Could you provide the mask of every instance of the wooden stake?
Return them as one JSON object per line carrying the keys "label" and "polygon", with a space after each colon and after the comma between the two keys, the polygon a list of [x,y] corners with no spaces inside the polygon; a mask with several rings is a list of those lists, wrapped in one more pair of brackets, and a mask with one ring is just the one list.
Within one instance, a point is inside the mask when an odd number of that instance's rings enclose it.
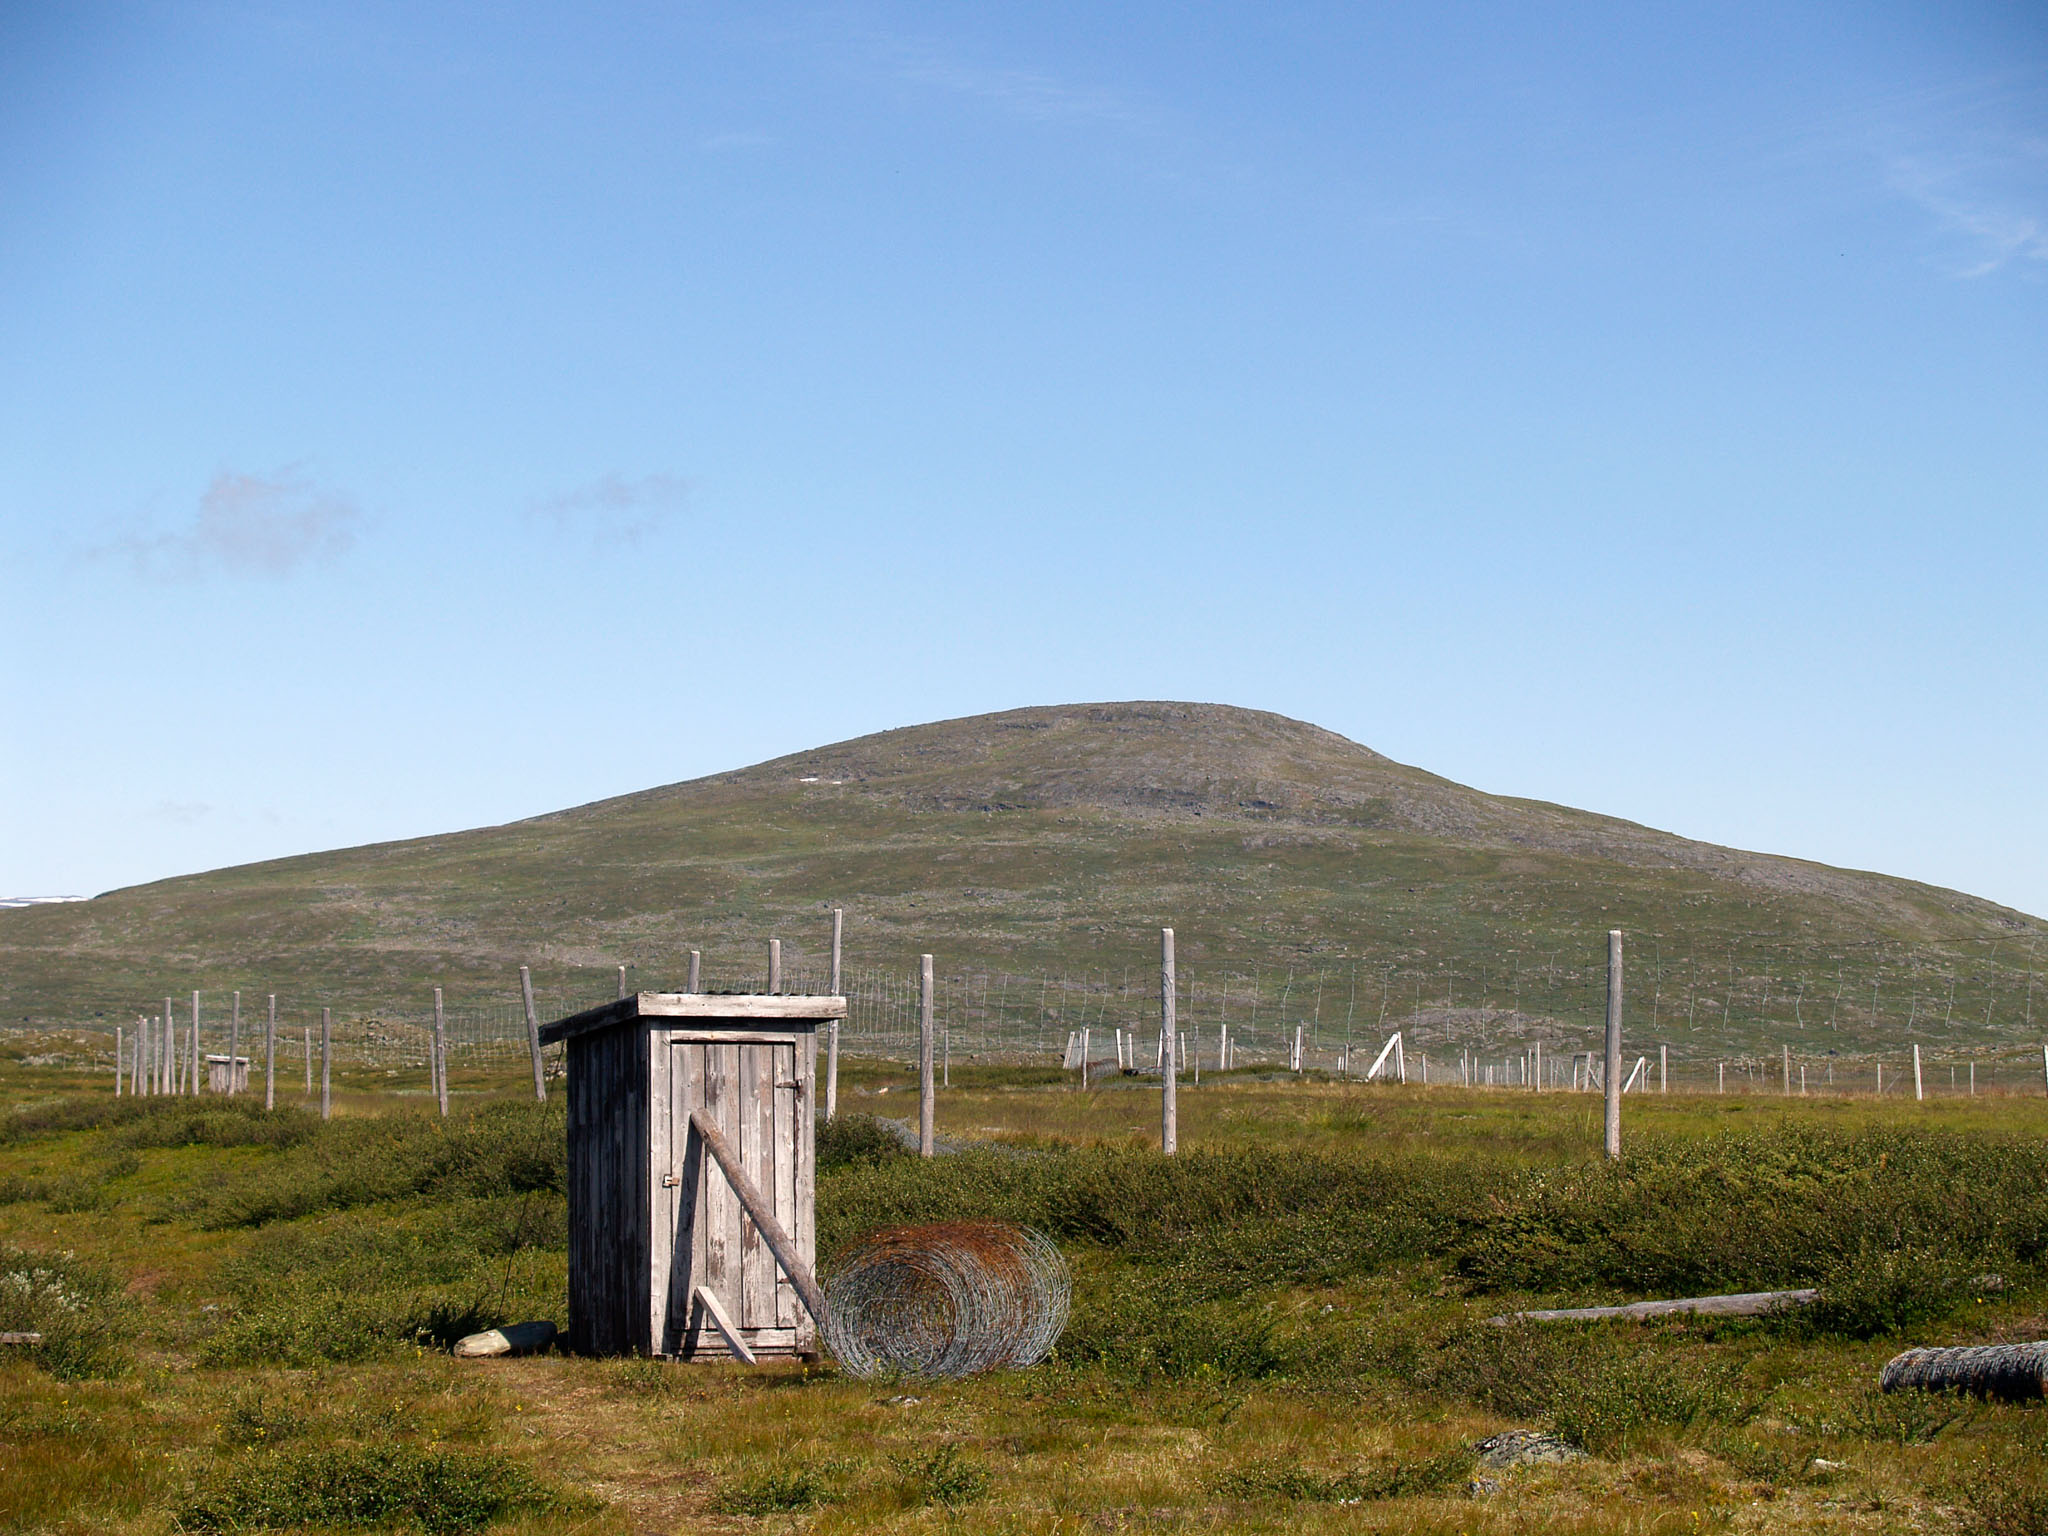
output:
{"label": "wooden stake", "polygon": [[1668,1093],[1668,1045],[1660,1045],[1659,1076],[1659,1090],[1660,1094]]}
{"label": "wooden stake", "polygon": [[159,1090],[167,1096],[176,1092],[176,1037],[172,998],[166,995],[156,1063]]}
{"label": "wooden stake", "polygon": [[626,975],[627,967],[622,964],[617,967],[615,999],[622,1000],[627,996],[626,985]]}
{"label": "wooden stake", "polygon": [[690,950],[688,956],[687,978],[685,991],[690,994],[697,994],[701,992],[701,953],[696,950]]}
{"label": "wooden stake", "polygon": [[433,989],[434,1007],[434,1026],[432,1047],[434,1072],[433,1077],[440,1116],[446,1118],[449,1112],[449,1092],[447,1070],[446,1034],[443,989],[437,986]]}
{"label": "wooden stake", "polygon": [[1608,961],[1603,1078],[1604,1104],[1604,1152],[1610,1160],[1621,1156],[1621,1039],[1623,994],[1623,933],[1617,929],[1608,934]]}
{"label": "wooden stake", "polygon": [[275,1104],[276,996],[272,994],[268,996],[266,1031],[266,1111],[274,1110]]}
{"label": "wooden stake", "polygon": [[[1540,1093],[1543,1085],[1542,1043],[1540,1039],[1534,1042],[1532,1085],[1534,1091]],[[1424,1062],[1424,1083],[1427,1084],[1426,1056]]]}
{"label": "wooden stake", "polygon": [[781,941],[772,937],[769,942],[767,991],[771,996],[781,992],[782,966]]}
{"label": "wooden stake", "polygon": [[321,1011],[321,1069],[320,1073],[321,1115],[323,1120],[331,1119],[331,1008],[323,1007]]}
{"label": "wooden stake", "polygon": [[201,1092],[202,1064],[200,1031],[200,992],[194,991],[191,995],[191,1027],[189,1035],[189,1071],[188,1084],[190,1096],[198,1096]]}
{"label": "wooden stake", "polygon": [[1080,1032],[1081,1071],[1079,1085],[1082,1090],[1086,1090],[1089,1085],[1089,1051],[1090,1029],[1085,1025]]}
{"label": "wooden stake", "polygon": [[920,955],[920,1063],[919,1154],[927,1159],[934,1155],[934,1133],[935,1111],[934,1096],[934,988],[933,955]]}
{"label": "wooden stake", "polygon": [[311,1025],[304,1026],[303,1057],[305,1077],[304,1096],[310,1098],[313,1089],[312,1050],[312,1034]]}
{"label": "wooden stake", "polygon": [[545,1102],[547,1096],[544,1077],[542,1050],[539,1034],[539,1026],[529,967],[520,966],[521,991],[527,1027],[535,1097],[537,1102]]}
{"label": "wooden stake", "polygon": [[1924,1099],[1921,1054],[1920,1047],[1917,1042],[1913,1046],[1913,1056],[1915,1099],[1919,1101]]}
{"label": "wooden stake", "polygon": [[237,1069],[238,1065],[240,998],[239,990],[235,990],[232,995],[228,1072],[228,1093],[233,1096],[237,1091]]}
{"label": "wooden stake", "polygon": [[1177,985],[1174,930],[1168,927],[1161,929],[1161,1024],[1164,1049],[1162,1068],[1162,1152],[1171,1157],[1177,1153],[1177,1076],[1178,1040],[1176,1006]]}
{"label": "wooden stake", "polygon": [[117,1097],[122,1096],[123,1067],[125,1044],[125,1036],[122,1026],[116,1025],[116,1073],[115,1092]]}

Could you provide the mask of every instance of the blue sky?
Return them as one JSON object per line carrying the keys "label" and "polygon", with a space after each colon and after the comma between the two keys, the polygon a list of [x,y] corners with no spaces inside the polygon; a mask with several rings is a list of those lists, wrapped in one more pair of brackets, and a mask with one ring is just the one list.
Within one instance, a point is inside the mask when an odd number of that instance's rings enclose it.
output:
{"label": "blue sky", "polygon": [[13,5],[0,12],[0,734],[0,895],[84,892],[261,857],[502,821],[903,723],[1033,703],[1122,698],[1217,699],[1301,716],[1465,783],[1612,812],[1702,838],[1910,875],[2048,912],[2048,12],[1964,4],[1277,6]]}

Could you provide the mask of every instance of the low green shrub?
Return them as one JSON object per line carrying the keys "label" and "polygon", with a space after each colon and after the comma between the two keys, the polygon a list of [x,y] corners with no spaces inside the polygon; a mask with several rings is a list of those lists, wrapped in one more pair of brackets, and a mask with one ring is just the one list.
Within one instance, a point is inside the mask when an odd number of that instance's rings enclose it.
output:
{"label": "low green shrub", "polygon": [[947,1442],[927,1452],[892,1458],[890,1463],[897,1473],[906,1503],[915,1506],[936,1505],[951,1508],[974,1502],[986,1494],[991,1476],[983,1466],[961,1455],[958,1444]]}
{"label": "low green shrub", "polygon": [[825,1474],[815,1466],[769,1467],[744,1476],[722,1487],[713,1503],[719,1513],[742,1516],[758,1516],[816,1508],[834,1496]]}
{"label": "low green shrub", "polygon": [[1348,1504],[1440,1493],[1458,1486],[1469,1477],[1473,1464],[1472,1454],[1459,1450],[1411,1464],[1390,1463],[1382,1466],[1329,1475],[1278,1461],[1259,1462],[1227,1471],[1210,1485],[1223,1498],[1244,1501],[1279,1501]]}
{"label": "low green shrub", "polygon": [[2048,1484],[2040,1457],[1984,1457],[1952,1468],[1933,1489],[1937,1496],[1960,1508],[1962,1529],[1974,1536],[2039,1536],[2048,1531]]}
{"label": "low green shrub", "polygon": [[181,1529],[196,1532],[233,1532],[311,1526],[403,1526],[435,1536],[477,1530],[504,1516],[519,1511],[569,1511],[593,1508],[596,1501],[555,1489],[504,1455],[448,1450],[425,1450],[396,1442],[377,1446],[276,1452],[232,1459],[220,1464],[213,1480],[187,1497],[174,1514]]}
{"label": "low green shrub", "polygon": [[40,1333],[41,1341],[26,1350],[27,1357],[60,1379],[82,1379],[117,1375],[128,1365],[128,1316],[120,1304],[121,1286],[108,1271],[64,1253],[43,1253],[0,1244],[0,1331]]}
{"label": "low green shrub", "polygon": [[1742,1423],[1753,1417],[1760,1404],[1755,1395],[1745,1390],[1735,1366],[1694,1352],[1682,1360],[1659,1347],[1656,1338],[1637,1339],[1599,1324],[1581,1328],[1534,1323],[1506,1328],[1480,1322],[1404,1350],[1395,1359],[1395,1373],[1433,1394],[1473,1402],[1510,1418],[1541,1418],[1570,1443],[1597,1453],[1623,1448],[1648,1429],[1682,1427],[1699,1422]]}
{"label": "low green shrub", "polygon": [[875,1116],[864,1114],[842,1114],[827,1122],[821,1122],[816,1129],[816,1155],[818,1172],[825,1173],[853,1166],[870,1166],[914,1155],[913,1151],[891,1127]]}

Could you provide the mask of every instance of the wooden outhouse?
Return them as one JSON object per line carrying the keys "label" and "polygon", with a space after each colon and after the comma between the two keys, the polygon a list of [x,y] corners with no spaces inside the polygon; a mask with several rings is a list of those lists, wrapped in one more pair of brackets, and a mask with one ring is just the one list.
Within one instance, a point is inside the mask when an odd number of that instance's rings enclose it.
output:
{"label": "wooden outhouse", "polygon": [[239,1094],[248,1092],[249,1057],[237,1055],[231,1060],[225,1053],[217,1054],[208,1053],[205,1058],[207,1069],[207,1091],[214,1094]]}
{"label": "wooden outhouse", "polygon": [[815,1281],[815,1133],[817,1029],[846,1013],[843,997],[642,993],[553,1022],[540,1032],[543,1043],[565,1042],[567,1053],[570,1348],[582,1353],[743,1358],[815,1354],[823,1303]]}

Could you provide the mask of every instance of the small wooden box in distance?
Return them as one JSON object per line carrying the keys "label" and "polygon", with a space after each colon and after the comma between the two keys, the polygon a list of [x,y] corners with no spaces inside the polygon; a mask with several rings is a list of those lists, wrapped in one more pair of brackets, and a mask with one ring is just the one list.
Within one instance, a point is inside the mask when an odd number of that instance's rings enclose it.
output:
{"label": "small wooden box in distance", "polygon": [[215,1094],[246,1093],[248,1089],[249,1057],[236,1055],[231,1065],[228,1055],[222,1053],[206,1055],[208,1092]]}
{"label": "small wooden box in distance", "polygon": [[694,1302],[699,1286],[715,1297],[756,1356],[815,1356],[815,1322],[688,1121],[693,1110],[707,1111],[810,1269],[815,1269],[815,1093],[818,1027],[847,1014],[844,997],[642,993],[553,1022],[540,1031],[543,1043],[567,1043],[570,1348],[584,1354],[730,1358],[724,1338]]}

